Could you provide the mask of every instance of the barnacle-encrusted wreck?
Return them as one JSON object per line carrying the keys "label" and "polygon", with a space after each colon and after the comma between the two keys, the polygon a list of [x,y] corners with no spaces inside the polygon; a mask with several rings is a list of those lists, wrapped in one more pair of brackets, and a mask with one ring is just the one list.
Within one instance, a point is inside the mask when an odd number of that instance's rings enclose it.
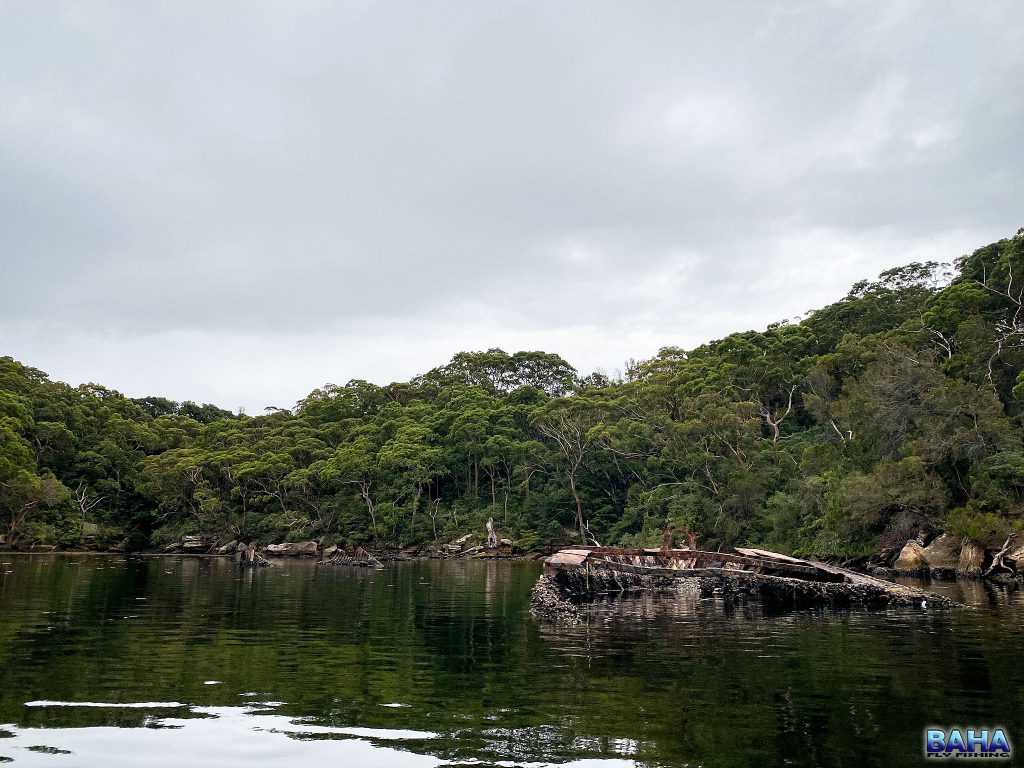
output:
{"label": "barnacle-encrusted wreck", "polygon": [[702,595],[719,595],[728,599],[743,595],[752,596],[777,607],[797,608],[818,605],[840,607],[858,604],[870,607],[900,605],[953,606],[949,599],[920,589],[887,581],[838,567],[753,548],[738,548],[731,552],[713,552],[694,549],[644,549],[593,546],[560,550],[546,559],[543,573],[533,591],[532,605],[535,613],[543,617],[579,620],[582,607],[602,595],[646,590],[699,589]]}

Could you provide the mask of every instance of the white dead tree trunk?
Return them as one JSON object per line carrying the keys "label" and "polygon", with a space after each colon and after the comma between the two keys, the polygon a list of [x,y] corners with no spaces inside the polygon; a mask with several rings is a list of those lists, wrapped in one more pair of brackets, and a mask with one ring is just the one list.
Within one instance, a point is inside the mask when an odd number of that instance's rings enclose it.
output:
{"label": "white dead tree trunk", "polygon": [[766,423],[773,431],[773,442],[778,442],[780,438],[780,425],[792,411],[793,405],[793,397],[798,385],[793,385],[789,390],[787,404],[785,410],[777,409],[773,411],[770,406],[759,398],[757,402],[759,413]]}

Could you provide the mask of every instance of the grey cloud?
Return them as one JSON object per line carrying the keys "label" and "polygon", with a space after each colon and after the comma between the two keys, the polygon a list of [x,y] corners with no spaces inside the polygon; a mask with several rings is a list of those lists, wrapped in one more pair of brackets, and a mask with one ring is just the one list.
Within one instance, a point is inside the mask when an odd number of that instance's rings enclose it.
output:
{"label": "grey cloud", "polygon": [[[1010,233],[1020,224],[1017,188],[1022,169],[1024,28],[1014,4],[937,5],[923,1],[892,3],[375,3],[10,3],[0,10],[0,264],[9,287],[0,310],[0,336],[15,339],[30,361],[70,327],[108,339],[186,332],[210,339],[279,333],[380,334],[381,344],[415,345],[426,317],[436,333],[463,340],[462,323],[571,340],[574,327],[681,344],[681,329],[697,329],[693,341],[800,311],[835,296],[835,280],[864,277],[925,246],[965,247]],[[846,254],[843,269],[808,280],[823,254]],[[779,280],[794,273],[800,287],[780,296]]]}

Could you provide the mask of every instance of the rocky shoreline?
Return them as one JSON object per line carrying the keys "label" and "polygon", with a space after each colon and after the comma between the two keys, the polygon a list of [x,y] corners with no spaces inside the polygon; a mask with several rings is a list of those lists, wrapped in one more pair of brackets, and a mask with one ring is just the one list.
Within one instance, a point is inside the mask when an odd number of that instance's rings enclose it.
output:
{"label": "rocky shoreline", "polygon": [[891,564],[876,565],[869,568],[869,572],[882,577],[907,576],[938,578],[985,578],[1001,583],[1009,583],[1024,579],[1024,536],[1014,533],[1009,534],[1000,549],[987,549],[977,542],[967,539],[958,539],[945,532],[931,538],[922,535],[906,542]]}
{"label": "rocky shoreline", "polygon": [[429,559],[494,559],[529,560],[542,558],[544,554],[520,549],[507,539],[497,539],[491,546],[476,543],[474,534],[467,534],[449,543],[413,546],[402,548],[384,548],[366,549],[359,547],[348,549],[332,545],[325,547],[313,540],[262,545],[258,542],[224,541],[211,536],[186,536],[155,554],[226,556],[237,557],[252,546],[261,556],[270,560],[285,558],[305,558],[328,564],[357,564]]}
{"label": "rocky shoreline", "polygon": [[[907,541],[901,549],[884,551],[870,557],[836,564],[884,579],[907,576],[940,579],[964,578],[985,579],[1004,584],[1024,582],[1024,535],[1011,533],[999,549],[986,548],[977,542],[941,533],[930,537],[923,535]],[[331,545],[324,547],[315,540],[266,544],[213,535],[188,535],[158,550],[144,550],[130,553],[144,556],[173,555],[236,557],[253,543],[260,555],[271,560],[282,558],[302,558],[343,562],[355,554],[356,548],[346,549]],[[496,546],[488,547],[479,535],[467,534],[451,542],[416,545],[402,548],[375,548],[367,551],[377,560],[385,562],[412,560],[474,559],[539,560],[552,552],[517,548],[510,539],[499,539]],[[61,552],[73,554],[129,553],[125,547],[64,549],[51,545],[38,545],[23,549],[0,547],[1,551],[34,554]]]}

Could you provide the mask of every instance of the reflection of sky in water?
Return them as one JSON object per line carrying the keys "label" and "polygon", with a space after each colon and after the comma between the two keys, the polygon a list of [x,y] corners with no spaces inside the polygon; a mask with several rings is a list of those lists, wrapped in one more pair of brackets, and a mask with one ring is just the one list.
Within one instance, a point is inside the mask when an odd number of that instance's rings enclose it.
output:
{"label": "reflection of sky in water", "polygon": [[1024,593],[975,582],[934,582],[928,586],[972,606],[966,610],[767,611],[755,601],[645,594],[595,603],[579,627],[537,622],[529,616],[529,594],[541,567],[536,563],[412,562],[377,570],[319,568],[307,560],[246,572],[220,559],[12,556],[13,574],[0,579],[0,725],[0,753],[22,765],[104,768],[108,766],[284,766],[438,765],[697,766],[731,768],[850,766],[889,768],[920,765],[921,728],[930,723],[1000,723],[1013,735],[1024,732],[1024,650],[1015,631],[1024,615]]}
{"label": "reflection of sky in water", "polygon": [[[438,738],[436,733],[414,730],[330,727],[313,725],[269,711],[265,706],[235,707],[184,707],[176,702],[148,702],[126,703],[36,701],[27,704],[34,707],[75,707],[105,709],[188,709],[189,718],[150,715],[143,727],[20,728],[10,725],[0,726],[0,734],[7,731],[11,736],[0,740],[0,755],[13,759],[17,766],[87,766],[175,768],[230,768],[234,766],[292,766],[305,761],[329,761],[331,765],[408,768],[415,766],[470,765],[475,761],[447,761],[413,751],[417,742]],[[634,766],[632,761],[609,759],[583,760],[563,764],[577,768]],[[535,767],[541,764],[500,761],[491,765]]]}

